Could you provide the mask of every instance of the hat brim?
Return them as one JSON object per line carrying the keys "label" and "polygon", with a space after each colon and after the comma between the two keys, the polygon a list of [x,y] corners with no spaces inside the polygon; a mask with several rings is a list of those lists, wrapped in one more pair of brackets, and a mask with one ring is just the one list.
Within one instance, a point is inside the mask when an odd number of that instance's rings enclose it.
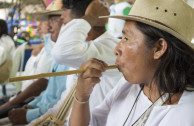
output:
{"label": "hat brim", "polygon": [[110,16],[101,16],[98,18],[115,18],[125,20],[129,20],[136,21],[147,24],[151,26],[155,27],[159,29],[167,32],[172,35],[176,37],[180,40],[187,44],[189,46],[194,49],[194,44],[190,43],[192,42],[188,40],[182,36],[181,35],[170,28],[158,22],[148,19],[145,18],[132,15],[122,16],[124,15],[112,15]]}
{"label": "hat brim", "polygon": [[52,15],[61,15],[62,14],[62,10],[58,10],[56,11],[46,11],[38,16],[36,19],[39,21],[47,21],[49,16]]}

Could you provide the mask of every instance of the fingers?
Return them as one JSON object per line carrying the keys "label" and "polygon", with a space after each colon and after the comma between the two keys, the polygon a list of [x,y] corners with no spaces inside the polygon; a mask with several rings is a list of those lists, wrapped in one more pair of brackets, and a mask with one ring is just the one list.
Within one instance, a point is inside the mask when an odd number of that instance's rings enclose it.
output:
{"label": "fingers", "polygon": [[20,108],[16,109],[11,109],[13,110],[9,111],[8,115],[9,119],[10,120],[12,124],[26,124],[27,123],[26,120],[26,109]]}
{"label": "fingers", "polygon": [[93,88],[96,84],[100,82],[100,79],[98,77],[94,77],[92,78],[88,78],[84,81],[86,81],[86,83],[91,84],[89,85]]}
{"label": "fingers", "polygon": [[91,78],[100,77],[102,76],[102,72],[100,70],[93,68],[89,68],[82,76],[83,79]]}
{"label": "fingers", "polygon": [[32,107],[27,104],[26,104],[21,107],[24,109],[32,109]]}
{"label": "fingers", "polygon": [[13,109],[9,111],[8,116],[10,121],[13,122],[14,120],[15,113],[15,109],[13,107]]}
{"label": "fingers", "polygon": [[15,108],[14,108],[8,112],[8,115],[12,115],[15,111]]}
{"label": "fingers", "polygon": [[79,74],[83,79],[91,78],[100,77],[102,76],[102,71],[103,73],[106,69],[104,68],[108,65],[104,63],[104,62],[97,59],[93,58],[81,65],[81,69],[87,69],[87,71],[83,73]]}
{"label": "fingers", "polygon": [[95,85],[100,82],[100,78],[102,75],[102,71],[103,73],[106,69],[104,68],[108,65],[106,63],[100,60],[93,58],[89,60],[81,65],[80,69],[86,69],[86,72],[80,73],[78,76],[78,81],[76,89],[76,92],[77,98],[82,99],[88,99]]}
{"label": "fingers", "polygon": [[80,68],[83,69],[88,69],[89,70],[93,68],[94,69],[104,72],[106,69],[104,68],[108,65],[103,61],[99,60],[95,58],[93,58],[91,59],[86,62],[82,64]]}

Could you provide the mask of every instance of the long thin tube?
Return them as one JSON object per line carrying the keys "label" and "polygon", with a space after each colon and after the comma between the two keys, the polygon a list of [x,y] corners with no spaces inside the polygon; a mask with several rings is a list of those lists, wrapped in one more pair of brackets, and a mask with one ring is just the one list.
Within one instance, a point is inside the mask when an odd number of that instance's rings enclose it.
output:
{"label": "long thin tube", "polygon": [[[21,81],[33,79],[43,78],[47,77],[60,76],[75,74],[84,72],[88,69],[80,69],[76,70],[66,71],[60,72],[46,73],[38,74],[29,76],[25,76],[13,77],[8,79],[9,82]],[[111,69],[115,69],[119,66],[117,65],[109,65],[111,66],[107,66],[106,69],[106,70]]]}

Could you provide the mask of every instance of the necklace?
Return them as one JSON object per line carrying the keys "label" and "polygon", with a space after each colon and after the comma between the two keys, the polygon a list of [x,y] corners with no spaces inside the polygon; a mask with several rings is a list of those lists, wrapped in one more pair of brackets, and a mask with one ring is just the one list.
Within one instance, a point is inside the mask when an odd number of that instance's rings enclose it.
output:
{"label": "necklace", "polygon": [[135,105],[138,99],[141,92],[143,88],[144,87],[142,87],[139,92],[136,98],[130,111],[123,125],[124,126],[126,123]]}
{"label": "necklace", "polygon": [[[142,121],[145,116],[149,116],[149,115],[154,107],[154,106],[158,106],[163,104],[167,99],[169,96],[167,93],[164,94],[160,97],[153,103],[148,108],[136,121],[131,125],[134,126],[141,124],[140,122]],[[143,87],[142,87],[137,96],[129,113],[128,116],[125,121],[123,125],[124,126],[126,123],[135,105],[138,99],[140,94],[143,89]],[[145,119],[144,122],[146,121]]]}

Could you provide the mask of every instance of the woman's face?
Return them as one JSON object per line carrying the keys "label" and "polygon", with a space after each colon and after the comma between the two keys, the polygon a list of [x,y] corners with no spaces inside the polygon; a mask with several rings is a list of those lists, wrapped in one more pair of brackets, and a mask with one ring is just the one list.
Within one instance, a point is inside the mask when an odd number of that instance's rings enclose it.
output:
{"label": "woman's face", "polygon": [[141,31],[136,28],[136,23],[132,21],[127,21],[123,29],[123,31],[122,40],[119,42],[114,51],[117,57],[116,63],[117,65],[118,63],[120,72],[122,72],[126,80],[132,83],[149,83],[155,71],[157,65],[156,64],[153,57],[153,53],[152,49],[148,49],[145,44],[145,39],[144,35]]}

